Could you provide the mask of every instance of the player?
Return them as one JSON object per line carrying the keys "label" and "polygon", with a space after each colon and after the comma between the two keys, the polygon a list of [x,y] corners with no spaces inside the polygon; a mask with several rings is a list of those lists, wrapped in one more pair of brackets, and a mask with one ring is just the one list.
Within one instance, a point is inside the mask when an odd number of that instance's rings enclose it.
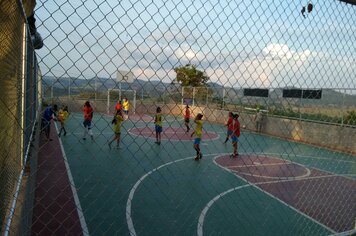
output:
{"label": "player", "polygon": [[223,144],[226,144],[229,139],[229,138],[232,134],[233,130],[233,114],[234,113],[230,112],[228,114],[229,117],[227,122],[225,126],[227,126],[227,135],[225,140]]}
{"label": "player", "polygon": [[196,125],[195,130],[191,135],[192,138],[194,134],[195,136],[194,144],[193,146],[196,151],[197,155],[194,159],[194,160],[198,160],[202,159],[203,156],[201,151],[200,148],[200,144],[202,136],[202,129],[203,123],[202,119],[203,115],[200,113],[199,112],[195,118],[194,122]]}
{"label": "player", "polygon": [[125,119],[128,119],[129,107],[129,102],[127,98],[125,97],[122,106],[123,104],[123,110],[125,117]]}
{"label": "player", "polygon": [[122,104],[121,100],[118,100],[115,106],[115,110],[116,114],[119,110],[122,110]]}
{"label": "player", "polygon": [[93,141],[93,134],[91,129],[91,125],[93,116],[93,109],[89,101],[86,101],[84,105],[83,111],[84,115],[84,119],[83,123],[84,127],[84,133],[83,140],[87,140],[86,139],[87,134],[90,134],[89,135]]}
{"label": "player", "polygon": [[233,148],[233,154],[230,155],[231,158],[235,158],[239,155],[238,152],[238,139],[240,136],[240,124],[239,119],[238,121],[239,115],[237,114],[233,114],[234,123],[233,128],[233,132],[231,136]]}
{"label": "player", "polygon": [[63,106],[58,112],[58,121],[59,121],[61,126],[58,136],[60,137],[63,130],[64,132],[64,136],[66,136],[66,132],[67,134],[65,127],[65,122],[67,119],[69,115],[68,108],[67,106]]}
{"label": "player", "polygon": [[159,107],[157,107],[156,111],[154,125],[155,123],[156,140],[156,142],[155,143],[159,145],[161,144],[161,139],[162,127],[162,123],[161,108]]}
{"label": "player", "polygon": [[184,120],[186,128],[187,128],[186,133],[189,133],[190,129],[189,125],[190,121],[190,110],[188,105],[186,105],[185,109]]}
{"label": "player", "polygon": [[257,111],[257,112],[254,118],[256,130],[257,132],[261,132],[262,126],[263,115],[262,114],[260,110],[260,109],[255,110]]}
{"label": "player", "polygon": [[114,134],[115,134],[113,138],[108,144],[108,145],[111,150],[111,145],[116,139],[117,143],[117,148],[119,149],[120,140],[121,132],[121,125],[124,119],[123,120],[122,111],[118,109],[115,115],[113,120],[112,121]]}
{"label": "player", "polygon": [[42,127],[42,131],[44,131],[47,139],[48,141],[52,141],[53,139],[50,138],[50,133],[51,121],[52,119],[57,120],[53,117],[57,117],[57,113],[56,115],[57,110],[57,106],[55,103],[52,108],[52,106],[48,106],[43,113],[42,118],[42,124],[41,122]]}

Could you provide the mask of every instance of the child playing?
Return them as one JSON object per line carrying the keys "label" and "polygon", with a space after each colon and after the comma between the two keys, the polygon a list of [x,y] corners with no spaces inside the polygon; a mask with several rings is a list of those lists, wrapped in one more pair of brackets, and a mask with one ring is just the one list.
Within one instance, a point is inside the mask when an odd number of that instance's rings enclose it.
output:
{"label": "child playing", "polygon": [[55,120],[58,119],[53,117],[57,117],[57,106],[55,103],[52,108],[52,106],[48,106],[43,113],[42,117],[41,130],[42,131],[44,131],[47,139],[48,141],[52,141],[51,137],[50,139],[50,135],[51,119]]}
{"label": "child playing", "polygon": [[228,116],[229,114],[229,116],[228,120],[225,126],[227,126],[227,135],[225,140],[223,144],[226,144],[233,132],[233,113],[231,112],[229,112]]}
{"label": "child playing", "polygon": [[113,130],[115,134],[115,135],[112,140],[108,143],[109,148],[111,149],[111,145],[116,139],[117,143],[117,148],[119,148],[120,141],[121,129],[121,125],[124,119],[123,118],[121,110],[117,110],[116,115],[115,115],[113,120],[112,121],[113,126]]}
{"label": "child playing", "polygon": [[161,108],[159,107],[157,107],[156,112],[154,124],[155,124],[156,140],[156,144],[160,145],[161,141],[162,125]]}
{"label": "child playing", "polygon": [[93,117],[93,109],[89,101],[86,101],[83,108],[84,122],[83,120],[84,131],[83,140],[86,140],[86,136],[88,133],[93,141],[93,134],[91,128],[92,121]]}
{"label": "child playing", "polygon": [[237,151],[238,145],[238,139],[240,135],[240,124],[239,119],[238,121],[239,115],[237,114],[233,114],[234,123],[233,128],[233,132],[231,136],[233,148],[233,154],[230,155],[231,158],[235,158],[239,155]]}
{"label": "child playing", "polygon": [[198,113],[194,121],[196,125],[195,130],[191,135],[192,138],[195,133],[195,137],[196,137],[194,141],[194,145],[193,146],[196,151],[197,155],[194,159],[194,160],[198,160],[202,158],[203,156],[200,149],[200,143],[202,136],[202,129],[203,123],[202,119],[203,115],[200,113]]}
{"label": "child playing", "polygon": [[187,104],[185,110],[184,119],[185,125],[187,129],[186,132],[189,133],[190,129],[189,125],[190,121],[190,112],[189,107]]}
{"label": "child playing", "polygon": [[64,132],[64,136],[66,136],[66,130],[64,126],[65,126],[65,122],[67,119],[69,115],[68,108],[67,106],[64,106],[59,110],[58,115],[58,121],[59,121],[61,126],[58,136],[60,137],[63,130]]}

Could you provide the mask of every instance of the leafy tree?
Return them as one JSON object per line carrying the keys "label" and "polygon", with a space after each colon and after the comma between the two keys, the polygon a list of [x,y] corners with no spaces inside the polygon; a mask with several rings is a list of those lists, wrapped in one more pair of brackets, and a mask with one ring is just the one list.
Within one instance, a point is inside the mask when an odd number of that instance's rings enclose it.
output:
{"label": "leafy tree", "polygon": [[189,86],[196,87],[203,86],[207,86],[206,82],[210,79],[209,78],[204,72],[197,69],[195,65],[193,65],[187,64],[187,65],[179,67],[173,68],[177,75],[175,80],[182,84],[182,86]]}

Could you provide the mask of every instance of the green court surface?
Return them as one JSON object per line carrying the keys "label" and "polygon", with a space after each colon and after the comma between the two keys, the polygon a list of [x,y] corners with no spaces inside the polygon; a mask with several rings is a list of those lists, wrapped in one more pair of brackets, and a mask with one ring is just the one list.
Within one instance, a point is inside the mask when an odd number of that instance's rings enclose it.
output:
{"label": "green court surface", "polygon": [[[163,140],[160,146],[155,144],[153,139],[131,134],[130,129],[134,127],[154,127],[153,122],[134,120],[128,120],[123,123],[121,138],[121,148],[110,150],[107,143],[113,134],[111,127],[111,117],[95,114],[93,122],[94,141],[83,139],[82,114],[72,114],[66,124],[67,136],[61,138],[62,143],[90,235],[245,235],[329,235],[337,232],[329,227],[306,215],[237,175],[216,164],[215,158],[233,152],[231,143],[224,145],[225,133],[225,126],[205,122],[204,129],[218,134],[220,138],[213,140],[203,140],[201,146],[204,157],[199,163],[193,160],[195,153],[192,140],[181,141]],[[239,153],[266,156],[272,156],[307,167],[355,180],[356,166],[355,156],[245,131],[243,131],[239,140]],[[183,121],[181,117],[165,116],[164,127],[184,127]]]}

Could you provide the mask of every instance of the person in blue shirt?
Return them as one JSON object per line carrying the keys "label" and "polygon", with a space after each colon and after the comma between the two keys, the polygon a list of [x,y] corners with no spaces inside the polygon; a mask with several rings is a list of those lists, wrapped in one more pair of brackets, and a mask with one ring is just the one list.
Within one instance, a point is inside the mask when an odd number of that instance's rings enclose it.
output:
{"label": "person in blue shirt", "polygon": [[47,139],[48,141],[52,141],[51,137],[50,139],[50,134],[51,120],[58,115],[56,114],[57,110],[57,105],[53,105],[53,107],[51,106],[46,107],[46,108],[43,113],[42,118],[42,131],[44,131]]}

